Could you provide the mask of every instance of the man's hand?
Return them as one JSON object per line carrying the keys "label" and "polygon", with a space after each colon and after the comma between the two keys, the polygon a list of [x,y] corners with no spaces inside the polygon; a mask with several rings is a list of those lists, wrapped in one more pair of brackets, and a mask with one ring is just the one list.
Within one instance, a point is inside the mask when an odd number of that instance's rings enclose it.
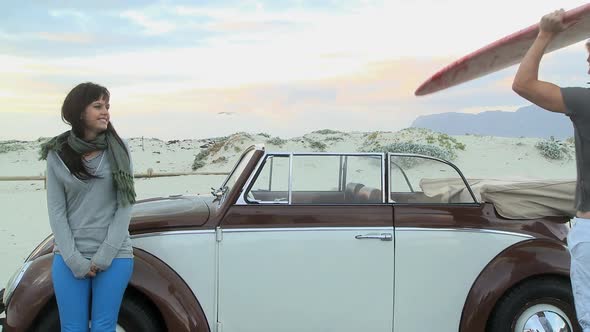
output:
{"label": "man's hand", "polygon": [[568,26],[563,21],[565,13],[565,9],[560,9],[546,15],[541,18],[540,25],[540,32],[545,34],[554,35],[565,30]]}

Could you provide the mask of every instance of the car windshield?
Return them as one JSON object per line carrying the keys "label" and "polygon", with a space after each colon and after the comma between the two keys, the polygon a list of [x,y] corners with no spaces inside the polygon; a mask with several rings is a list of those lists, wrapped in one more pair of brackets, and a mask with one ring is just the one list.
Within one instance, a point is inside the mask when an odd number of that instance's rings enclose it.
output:
{"label": "car windshield", "polygon": [[245,167],[251,159],[256,149],[252,149],[245,154],[244,154],[234,167],[232,171],[221,186],[221,187],[212,193],[216,196],[220,196],[231,191],[237,180],[242,173]]}

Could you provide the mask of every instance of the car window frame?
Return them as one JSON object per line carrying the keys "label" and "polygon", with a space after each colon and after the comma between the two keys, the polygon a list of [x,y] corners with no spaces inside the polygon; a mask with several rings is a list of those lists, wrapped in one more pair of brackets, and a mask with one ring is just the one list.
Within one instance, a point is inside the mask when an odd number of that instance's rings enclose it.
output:
{"label": "car window frame", "polygon": [[[391,204],[398,205],[408,205],[417,206],[421,205],[438,206],[449,206],[464,205],[471,206],[475,205],[478,206],[482,203],[477,200],[477,199],[472,189],[461,170],[453,163],[449,161],[442,159],[425,155],[408,153],[396,153],[389,152],[387,155],[387,169],[386,171],[388,175],[388,183],[387,202]],[[454,203],[426,203],[428,202],[420,203],[399,203],[392,200],[390,191],[391,181],[390,177],[391,173],[391,162],[392,156],[403,157],[412,157],[432,160],[440,162],[449,166],[455,170],[462,180],[468,191],[470,195],[474,202]],[[409,180],[405,174],[402,169],[402,172],[407,182],[409,182]]]}
{"label": "car window frame", "polygon": [[[326,205],[369,205],[380,204],[378,205],[388,204],[388,194],[387,168],[386,153],[372,152],[355,152],[349,153],[327,152],[294,152],[290,153],[282,152],[267,152],[260,160],[258,164],[243,188],[244,189],[235,205],[269,205],[273,206],[280,205],[298,206],[307,205],[319,206]],[[314,204],[310,203],[300,204],[292,204],[292,194],[293,158],[297,156],[338,156],[342,157],[347,156],[373,156],[381,158],[381,203],[370,203],[366,204],[360,203],[332,203]],[[289,156],[289,173],[288,196],[287,202],[263,201],[250,201],[247,196],[266,164],[267,159],[271,156]],[[345,190],[346,174],[342,171],[346,164],[341,164],[339,171],[339,189]]]}

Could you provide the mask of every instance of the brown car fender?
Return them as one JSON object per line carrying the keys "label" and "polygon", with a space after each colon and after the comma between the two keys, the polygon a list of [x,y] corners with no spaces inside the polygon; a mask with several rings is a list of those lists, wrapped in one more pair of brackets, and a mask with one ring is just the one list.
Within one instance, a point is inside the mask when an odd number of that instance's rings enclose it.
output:
{"label": "brown car fender", "polygon": [[[140,249],[134,248],[134,271],[129,286],[151,301],[164,320],[167,330],[173,331],[210,332],[209,326],[205,315],[197,299],[188,286],[170,267],[154,256]],[[51,253],[39,257],[35,259],[23,277],[13,295],[9,305],[6,309],[7,327],[6,332],[23,332],[27,330],[42,310],[54,296],[54,292],[51,277],[51,267],[53,256]]]}
{"label": "brown car fender", "polygon": [[206,317],[199,302],[192,291],[180,276],[162,261],[147,252],[140,249],[134,248],[135,261],[134,262],[134,271],[129,285],[134,288],[150,299],[162,315],[169,331],[209,332],[210,330]]}
{"label": "brown car fender", "polygon": [[12,332],[23,332],[27,330],[35,319],[41,310],[54,295],[54,293],[51,276],[51,267],[53,259],[53,254],[46,254],[35,259],[31,264],[23,276],[17,288],[16,288],[6,309],[6,325],[3,331]]}
{"label": "brown car fender", "polygon": [[554,240],[544,239],[531,239],[510,246],[495,257],[482,271],[472,286],[465,303],[463,310],[460,327],[460,332],[478,332],[485,331],[487,322],[498,300],[511,288],[520,282],[531,277],[552,275],[569,278],[570,256],[565,244]]}

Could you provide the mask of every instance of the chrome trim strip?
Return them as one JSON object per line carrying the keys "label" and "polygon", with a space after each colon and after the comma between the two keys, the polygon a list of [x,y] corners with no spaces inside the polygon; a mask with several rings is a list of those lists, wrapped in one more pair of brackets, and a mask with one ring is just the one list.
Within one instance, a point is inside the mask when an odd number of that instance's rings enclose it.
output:
{"label": "chrome trim strip", "polygon": [[8,307],[11,299],[14,292],[18,287],[24,275],[29,268],[34,262],[30,261],[23,264],[13,275],[9,280],[4,291],[3,298],[1,299],[3,303],[6,308]]}
{"label": "chrome trim strip", "polygon": [[393,226],[384,226],[382,227],[319,227],[283,228],[251,228],[229,229],[221,229],[225,233],[236,233],[259,232],[283,232],[306,231],[362,231],[385,230],[393,230]]}
{"label": "chrome trim strip", "polygon": [[385,177],[386,179],[386,168],[385,170],[386,164],[386,155],[385,153],[381,153],[381,179],[382,179],[381,183],[382,199],[381,203],[389,203],[386,199],[386,193],[388,198],[390,196],[388,188],[386,188]]}
{"label": "chrome trim strip", "polygon": [[30,253],[27,257],[24,262],[28,262],[32,259],[30,258],[34,256],[39,252],[40,249],[45,247],[49,242],[53,242],[54,241],[54,237],[53,233],[49,235],[31,252]]}
{"label": "chrome trim strip", "polygon": [[145,233],[141,234],[131,235],[131,239],[135,239],[147,237],[163,236],[170,235],[177,235],[198,234],[215,234],[215,230],[213,229],[209,229],[205,230],[193,230],[175,231],[171,231],[155,232]]}
{"label": "chrome trim strip", "polygon": [[258,172],[260,168],[262,163],[264,163],[268,155],[265,153],[259,160],[257,164],[249,176],[236,202],[235,205],[254,205],[252,204],[247,203],[245,198],[247,194],[246,190],[254,179],[254,177]]}
{"label": "chrome trim strip", "polygon": [[341,156],[371,156],[369,155],[378,156],[382,155],[385,153],[373,152],[369,152],[365,153],[359,152],[291,152],[293,153],[279,152],[267,151],[267,154],[278,155],[287,155],[291,154],[296,156],[317,155]]}
{"label": "chrome trim strip", "polygon": [[223,229],[223,233],[254,232],[275,232],[279,231],[283,232],[302,231],[347,231],[368,230],[389,229],[393,229],[396,231],[427,231],[450,232],[462,232],[479,233],[494,234],[514,236],[530,239],[534,239],[534,236],[520,233],[496,230],[484,229],[460,228],[429,228],[407,227],[397,227],[397,228],[386,226],[380,227],[310,227],[292,228],[294,227],[286,228],[251,228],[229,229]]}
{"label": "chrome trim strip", "polygon": [[292,190],[293,186],[292,182],[293,176],[292,177],[293,171],[293,155],[292,152],[289,156],[289,175],[288,194],[288,203],[286,204],[291,205],[292,203]]}
{"label": "chrome trim strip", "polygon": [[534,239],[535,237],[531,235],[520,233],[505,231],[486,229],[464,228],[430,228],[408,227],[395,227],[396,232],[412,231],[416,232],[421,231],[456,232],[484,233],[506,235],[515,236],[530,239]]}
{"label": "chrome trim strip", "polygon": [[[280,232],[307,231],[337,231],[384,230],[382,229],[393,230],[396,232],[406,232],[410,231],[417,232],[421,231],[442,232],[460,232],[479,233],[494,234],[514,236],[530,239],[534,239],[535,237],[531,235],[513,232],[487,229],[463,228],[430,228],[408,227],[379,226],[363,227],[327,227],[310,227],[268,228],[232,228],[228,229],[222,228],[222,232],[227,233],[262,232]],[[165,231],[163,232],[146,233],[131,236],[132,239],[147,237],[174,235],[201,234],[215,234],[215,229],[208,229],[206,230]]]}

